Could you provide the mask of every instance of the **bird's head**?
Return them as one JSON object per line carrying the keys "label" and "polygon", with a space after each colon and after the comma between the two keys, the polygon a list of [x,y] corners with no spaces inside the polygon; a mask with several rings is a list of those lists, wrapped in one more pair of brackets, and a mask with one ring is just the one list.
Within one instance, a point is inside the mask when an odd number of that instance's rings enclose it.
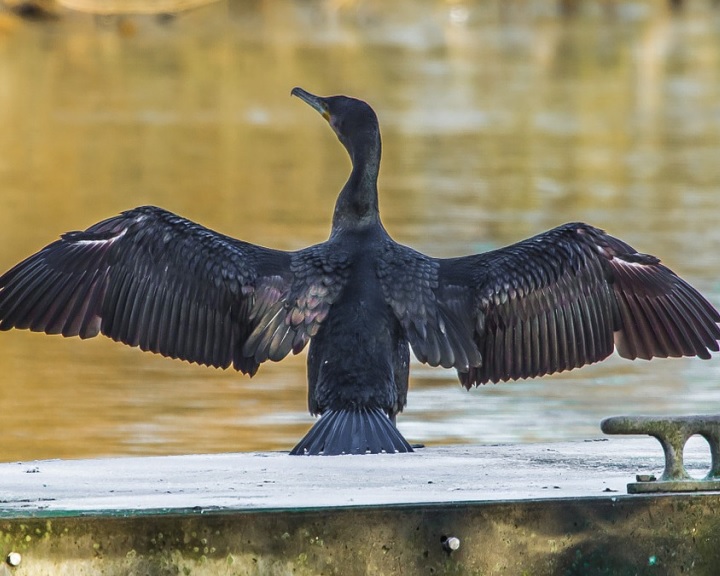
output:
{"label": "bird's head", "polygon": [[290,93],[307,103],[324,117],[353,158],[361,144],[366,146],[379,139],[379,132],[377,116],[373,110],[368,104],[361,100],[341,95],[337,96],[321,97],[310,93],[296,86]]}

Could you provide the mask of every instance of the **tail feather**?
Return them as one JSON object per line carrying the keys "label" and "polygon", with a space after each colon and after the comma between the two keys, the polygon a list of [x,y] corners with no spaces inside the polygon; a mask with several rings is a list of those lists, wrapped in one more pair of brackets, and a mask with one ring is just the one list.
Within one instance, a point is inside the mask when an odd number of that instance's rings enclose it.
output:
{"label": "tail feather", "polygon": [[358,410],[326,411],[300,442],[291,450],[290,455],[327,455],[408,452],[414,451],[384,412],[378,408],[373,409],[363,408]]}

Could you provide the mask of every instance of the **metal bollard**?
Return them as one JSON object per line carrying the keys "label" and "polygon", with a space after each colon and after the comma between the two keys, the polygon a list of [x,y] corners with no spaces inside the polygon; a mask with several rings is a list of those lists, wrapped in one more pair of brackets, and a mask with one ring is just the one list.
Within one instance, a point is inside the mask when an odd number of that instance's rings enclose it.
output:
{"label": "metal bollard", "polygon": [[[713,491],[720,491],[720,415],[694,415],[682,417],[622,416],[608,418],[602,421],[601,426],[602,431],[607,434],[645,434],[655,437],[663,447],[665,458],[665,469],[660,479],[645,475],[637,475],[638,482],[627,484],[628,493]],[[683,460],[683,450],[688,439],[694,435],[700,435],[709,443],[711,455],[711,466],[707,475],[701,479],[693,479],[686,471]]]}

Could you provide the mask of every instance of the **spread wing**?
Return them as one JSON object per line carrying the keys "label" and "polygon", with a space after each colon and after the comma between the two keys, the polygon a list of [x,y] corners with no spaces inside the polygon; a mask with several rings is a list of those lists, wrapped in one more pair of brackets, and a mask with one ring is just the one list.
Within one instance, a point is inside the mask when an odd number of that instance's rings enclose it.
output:
{"label": "spread wing", "polygon": [[[421,267],[429,278],[404,282],[407,293],[389,300],[420,360],[433,365],[447,366],[452,358],[464,386],[538,376],[568,370],[604,359],[616,348],[621,356],[632,359],[638,358],[696,356],[709,359],[711,351],[718,351],[720,314],[702,295],[652,256],[639,253],[625,243],[585,224],[567,224],[513,245],[492,252],[460,258],[440,260],[427,259],[409,270]],[[466,369],[460,361],[470,340],[478,355],[465,354],[470,361]]]}
{"label": "spread wing", "polygon": [[78,232],[70,232],[0,276],[0,331],[15,328],[89,338],[101,333],[117,341],[174,358],[224,368],[232,364],[236,369],[253,375],[262,361],[283,359],[290,351],[299,352],[318,328],[343,285],[343,259],[336,257],[330,262],[321,244],[295,253],[268,249],[229,238],[161,209],[149,206],[130,210]]}

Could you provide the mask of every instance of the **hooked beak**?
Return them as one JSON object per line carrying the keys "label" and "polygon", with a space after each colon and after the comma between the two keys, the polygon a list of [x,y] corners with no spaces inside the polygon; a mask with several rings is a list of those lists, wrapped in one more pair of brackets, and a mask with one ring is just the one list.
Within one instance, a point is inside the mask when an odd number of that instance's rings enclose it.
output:
{"label": "hooked beak", "polygon": [[312,94],[298,87],[294,87],[291,92],[291,95],[297,97],[309,105],[317,111],[328,121],[330,120],[329,108],[324,98]]}

